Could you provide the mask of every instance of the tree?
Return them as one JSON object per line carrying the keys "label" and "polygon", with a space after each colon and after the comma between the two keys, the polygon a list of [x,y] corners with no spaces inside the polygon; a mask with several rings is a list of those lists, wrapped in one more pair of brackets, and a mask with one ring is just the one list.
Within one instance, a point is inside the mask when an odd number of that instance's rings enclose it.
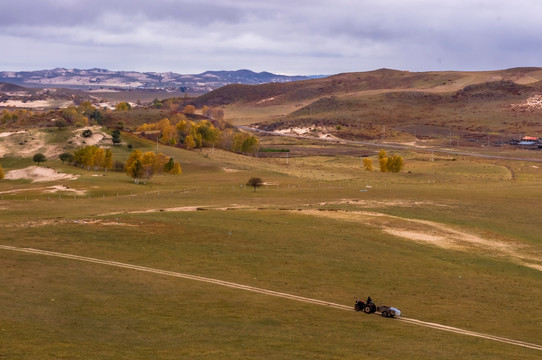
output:
{"label": "tree", "polygon": [[97,148],[93,151],[92,160],[92,165],[94,166],[94,170],[96,170],[101,167],[106,167],[104,166],[105,160],[105,150],[102,148]]}
{"label": "tree", "polygon": [[90,118],[96,109],[92,104],[90,101],[84,101],[79,105],[79,109],[78,110],[84,115]]}
{"label": "tree", "polygon": [[97,124],[102,125],[103,125],[105,119],[104,118],[99,110],[95,109],[89,117],[90,119],[95,121]]}
{"label": "tree", "polygon": [[107,169],[111,169],[113,166],[113,159],[111,150],[108,147],[105,152],[105,156],[103,165],[104,169],[104,171],[107,171]]}
{"label": "tree", "polygon": [[216,120],[223,120],[224,118],[224,111],[221,109],[213,109],[212,114],[212,118]]}
{"label": "tree", "polygon": [[3,179],[4,177],[5,176],[4,171],[1,165],[0,166],[0,179]]}
{"label": "tree", "polygon": [[143,167],[140,161],[141,160],[136,160],[128,170],[129,173],[134,180],[134,183],[138,184],[140,179],[144,176],[144,172]]}
{"label": "tree", "polygon": [[153,107],[157,109],[161,108],[163,105],[163,103],[159,101],[161,100],[155,99],[153,101]]}
{"label": "tree", "polygon": [[255,136],[245,133],[239,133],[233,136],[233,140],[232,151],[238,152],[246,154],[255,154],[258,152],[259,144],[258,140]]}
{"label": "tree", "polygon": [[183,110],[183,113],[186,114],[194,114],[195,112],[195,106],[193,105],[186,105]]}
{"label": "tree", "polygon": [[68,123],[62,118],[58,118],[60,119],[55,120],[54,125],[60,130],[64,127],[68,126]]}
{"label": "tree", "polygon": [[211,108],[206,105],[204,105],[201,110],[202,115],[208,118],[210,118],[212,116],[212,112]]}
{"label": "tree", "polygon": [[164,166],[164,172],[167,173],[174,175],[177,175],[182,173],[181,167],[179,163],[178,162],[174,162],[173,158],[169,158],[169,160]]}
{"label": "tree", "polygon": [[387,159],[387,154],[385,150],[380,150],[379,153],[379,159],[380,171],[383,172],[387,172],[388,170],[387,165],[388,157]]}
{"label": "tree", "polygon": [[90,129],[85,129],[82,133],[81,135],[86,138],[87,138],[91,137],[93,133],[92,132]]}
{"label": "tree", "polygon": [[67,106],[69,107],[63,109],[61,112],[62,117],[70,123],[79,126],[83,127],[84,126],[88,126],[88,118],[82,114],[81,109],[72,105],[73,106]]}
{"label": "tree", "polygon": [[120,131],[117,129],[116,129],[112,131],[112,141],[114,145],[121,143],[120,135]]}
{"label": "tree", "polygon": [[[130,155],[126,162],[125,169],[127,173],[134,178],[134,182],[138,184],[140,179],[148,180],[156,173],[163,173],[168,163],[169,158],[162,153],[156,154],[152,152],[147,152],[143,153],[138,150],[134,150]],[[174,162],[171,172],[180,170],[180,164],[177,170]]]}
{"label": "tree", "polygon": [[115,160],[115,161],[113,165],[113,169],[117,172],[122,172],[125,168],[125,163],[119,160]]}
{"label": "tree", "polygon": [[363,158],[363,166],[365,171],[373,171],[373,169],[372,160],[369,158]]}
{"label": "tree", "polygon": [[65,152],[59,155],[59,158],[62,162],[63,165],[65,161],[72,162],[74,159],[74,155],[68,152]]}
{"label": "tree", "polygon": [[38,153],[33,156],[33,162],[37,162],[39,167],[41,162],[46,162],[47,160],[46,156],[45,155],[41,153]]}
{"label": "tree", "polygon": [[177,162],[175,162],[173,168],[170,173],[174,175],[180,175],[182,173],[182,169],[180,164]]}
{"label": "tree", "polygon": [[169,161],[165,164],[164,168],[164,172],[168,173],[173,169],[174,165],[174,163],[173,158],[169,158]]}
{"label": "tree", "polygon": [[402,157],[394,154],[390,157],[388,157],[386,166],[388,171],[395,173],[397,173],[401,171],[404,165],[404,161]]}
{"label": "tree", "polygon": [[131,109],[131,105],[127,102],[121,102],[116,105],[116,110],[119,111],[127,111]]}
{"label": "tree", "polygon": [[387,162],[388,158],[380,158],[379,161],[380,171],[383,172],[387,172],[388,170],[387,166]]}
{"label": "tree", "polygon": [[207,145],[211,144],[214,146],[218,139],[220,135],[220,130],[214,127],[209,121],[205,120],[201,121],[195,125],[194,130],[195,133],[201,136],[202,143],[201,145],[207,144]]}
{"label": "tree", "polygon": [[186,147],[186,149],[191,149],[195,147],[196,145],[196,143],[193,136],[191,135],[187,135],[184,142]]}
{"label": "tree", "polygon": [[254,193],[256,190],[256,188],[263,185],[262,179],[258,177],[251,177],[248,181],[246,185],[248,186],[252,186],[254,189]]}

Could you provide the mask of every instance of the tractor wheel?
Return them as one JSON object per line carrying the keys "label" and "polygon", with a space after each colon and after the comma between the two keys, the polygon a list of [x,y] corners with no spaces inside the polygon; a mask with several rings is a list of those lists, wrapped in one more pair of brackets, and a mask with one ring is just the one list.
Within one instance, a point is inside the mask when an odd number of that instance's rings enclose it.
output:
{"label": "tractor wheel", "polygon": [[384,317],[388,317],[388,312],[387,311],[383,311],[381,315]]}
{"label": "tractor wheel", "polygon": [[366,314],[370,314],[372,311],[371,312],[371,308],[370,306],[366,306],[365,308],[364,306],[364,311]]}

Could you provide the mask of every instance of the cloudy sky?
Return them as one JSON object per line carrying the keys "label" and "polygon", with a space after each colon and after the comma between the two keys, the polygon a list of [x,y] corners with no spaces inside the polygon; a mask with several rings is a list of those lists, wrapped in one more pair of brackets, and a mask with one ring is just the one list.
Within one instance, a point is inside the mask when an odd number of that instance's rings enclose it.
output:
{"label": "cloudy sky", "polygon": [[95,67],[116,70],[198,73],[208,70],[228,70],[247,69],[285,74],[333,74],[343,72],[372,70],[383,67],[411,71],[446,70],[489,70],[523,66],[542,66],[542,1],[538,0],[8,0],[0,0],[0,70],[35,70],[59,67],[87,69]]}

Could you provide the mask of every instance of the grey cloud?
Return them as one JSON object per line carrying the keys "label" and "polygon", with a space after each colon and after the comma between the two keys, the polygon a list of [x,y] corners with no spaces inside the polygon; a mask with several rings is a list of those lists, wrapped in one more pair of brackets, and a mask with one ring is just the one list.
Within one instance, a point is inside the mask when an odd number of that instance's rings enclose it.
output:
{"label": "grey cloud", "polygon": [[[56,66],[94,62],[93,66],[106,67],[116,64],[137,69],[181,72],[228,68],[247,68],[279,72],[326,73],[388,67],[411,70],[488,68],[522,66],[524,61],[536,62],[542,50],[541,27],[538,17],[542,10],[542,2],[535,0],[518,0],[514,2],[499,0],[441,0],[358,0],[276,0],[272,1],[254,0],[95,0],[91,1],[75,0],[5,0],[0,2],[0,42],[20,54],[39,54],[38,49],[55,49],[55,53],[35,57],[35,62],[27,58],[18,62],[32,69],[45,67],[39,61],[57,62]],[[8,66],[12,60],[0,59],[0,68]],[[100,55],[88,59],[78,53]]]}

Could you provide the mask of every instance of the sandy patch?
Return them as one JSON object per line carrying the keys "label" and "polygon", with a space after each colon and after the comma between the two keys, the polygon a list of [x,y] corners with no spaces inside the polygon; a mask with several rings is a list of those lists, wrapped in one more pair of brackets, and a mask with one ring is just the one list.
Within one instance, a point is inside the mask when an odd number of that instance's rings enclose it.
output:
{"label": "sandy patch", "polygon": [[114,221],[106,221],[98,219],[71,219],[54,218],[46,219],[32,220],[28,221],[15,223],[4,225],[8,227],[23,228],[32,228],[60,224],[92,225],[115,226],[121,226],[134,227],[138,225],[136,225]]}
{"label": "sandy patch", "polygon": [[124,214],[140,214],[160,212],[181,212],[196,211],[200,209],[206,208],[208,206],[186,206],[184,207],[165,208],[161,209],[153,209],[139,210],[122,212],[118,212],[103,214],[97,215],[100,216],[106,216]]}
{"label": "sandy patch", "polygon": [[228,168],[223,168],[224,171],[230,173],[237,172],[240,170]]}
{"label": "sandy patch", "polygon": [[14,134],[22,134],[26,133],[26,130],[20,130],[22,131],[12,132],[4,132],[0,133],[0,138],[2,137],[6,137],[10,136]]}
{"label": "sandy patch", "polygon": [[[442,204],[426,201],[414,201],[404,200],[382,201],[374,200],[352,199],[341,199],[336,201],[324,202],[318,203],[319,206],[334,205],[340,205],[344,204],[361,206],[366,207],[376,207],[380,208],[393,207],[425,207],[429,206],[448,207],[453,207],[452,205],[446,204]],[[367,185],[366,188],[369,192],[372,186]]]}
{"label": "sandy patch", "polygon": [[13,180],[23,179],[32,180],[32,182],[40,182],[60,180],[73,180],[78,178],[80,176],[64,173],[60,173],[55,170],[50,168],[34,166],[31,166],[26,168],[8,171],[4,179]]}
{"label": "sandy patch", "polygon": [[512,110],[516,111],[525,112],[530,112],[542,110],[542,95],[534,95],[530,97],[525,101],[525,102],[517,104],[512,104],[510,105],[512,109]]}
{"label": "sandy patch", "polygon": [[43,192],[45,193],[49,193],[64,192],[72,193],[75,195],[83,195],[87,192],[80,190],[75,189],[62,185],[56,185],[45,188]]}
{"label": "sandy patch", "polygon": [[271,98],[267,98],[259,101],[255,104],[262,104],[267,102],[272,101],[276,98],[274,97],[269,97]]}
{"label": "sandy patch", "polygon": [[37,153],[43,153],[48,158],[53,158],[63,152],[63,150],[60,145],[47,145],[47,134],[41,131],[33,130],[28,130],[26,131],[20,131],[8,133],[3,133],[7,135],[0,137],[0,157],[6,157],[6,156],[19,158],[30,157]]}
{"label": "sandy patch", "polygon": [[303,210],[294,212],[314,216],[330,218],[344,221],[355,222],[380,228],[385,233],[407,240],[431,245],[446,249],[465,251],[480,251],[494,256],[510,258],[516,263],[542,271],[542,255],[534,249],[526,245],[520,245],[506,239],[497,237],[493,234],[475,234],[451,226],[429,221],[403,218],[375,212],[354,211],[356,212],[337,211]]}
{"label": "sandy patch", "polygon": [[[102,132],[101,126],[93,126],[91,127],[85,127],[74,131],[74,135],[73,144],[80,146],[93,146],[98,144],[103,141],[111,139],[112,137]],[[89,137],[83,137],[82,134],[84,130],[91,130],[93,134]]]}

